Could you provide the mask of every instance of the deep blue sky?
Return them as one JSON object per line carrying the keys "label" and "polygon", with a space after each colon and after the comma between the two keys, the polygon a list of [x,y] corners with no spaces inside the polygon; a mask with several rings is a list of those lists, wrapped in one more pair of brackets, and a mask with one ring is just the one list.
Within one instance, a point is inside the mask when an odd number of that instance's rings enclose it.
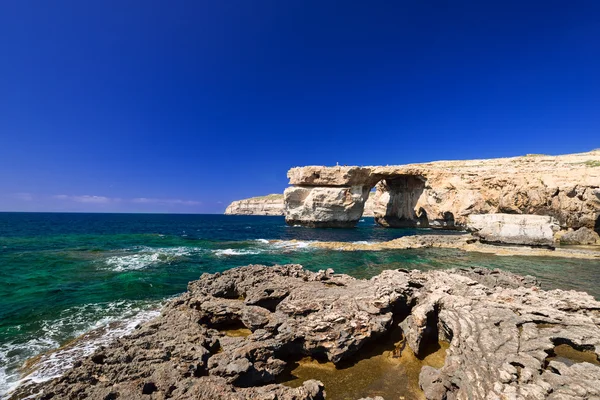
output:
{"label": "deep blue sky", "polygon": [[235,199],[282,191],[287,186],[286,172],[289,167],[311,164],[396,164],[443,159],[482,158],[538,153],[555,154],[585,151],[600,147],[600,1],[580,1],[280,1],[243,0],[187,1],[45,1],[5,0],[0,3],[0,210],[51,211],[222,212],[226,204]]}

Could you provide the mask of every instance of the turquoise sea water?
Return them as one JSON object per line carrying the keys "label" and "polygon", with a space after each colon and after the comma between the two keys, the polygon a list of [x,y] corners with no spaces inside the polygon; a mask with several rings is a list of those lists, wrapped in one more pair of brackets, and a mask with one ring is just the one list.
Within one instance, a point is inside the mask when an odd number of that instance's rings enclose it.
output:
{"label": "turquoise sea water", "polygon": [[[598,261],[526,257],[505,257],[452,250],[403,250],[372,252],[348,252],[308,249],[307,241],[384,241],[411,234],[432,232],[425,230],[395,230],[376,227],[372,218],[364,218],[356,229],[310,229],[286,226],[283,217],[200,215],[92,214],[0,213],[0,398],[22,378],[21,367],[27,359],[56,348],[92,329],[99,333],[76,348],[45,360],[46,365],[29,377],[34,380],[43,380],[58,374],[77,357],[90,352],[94,347],[129,331],[138,323],[154,316],[163,301],[186,290],[187,283],[205,272],[211,273],[249,264],[299,263],[312,270],[329,268],[358,277],[367,278],[389,268],[430,269],[475,266],[506,269],[517,273],[534,275],[541,279],[543,287],[584,290],[600,298],[600,266]],[[269,240],[282,240],[274,244]]]}

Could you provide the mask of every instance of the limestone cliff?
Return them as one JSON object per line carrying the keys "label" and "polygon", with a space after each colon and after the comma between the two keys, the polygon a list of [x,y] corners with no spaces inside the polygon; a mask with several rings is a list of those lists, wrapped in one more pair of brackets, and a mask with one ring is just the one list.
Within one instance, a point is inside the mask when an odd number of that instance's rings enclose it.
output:
{"label": "limestone cliff", "polygon": [[[283,194],[272,194],[270,195],[244,199],[232,202],[225,211],[225,215],[266,215],[277,216],[284,215],[284,199]],[[364,207],[363,216],[368,217],[374,217],[374,192],[371,192],[371,196],[366,200]]]}
{"label": "limestone cliff", "polygon": [[283,215],[283,195],[279,194],[271,194],[265,196],[255,197],[232,202],[225,210],[225,214],[230,215],[260,215],[279,216]]}
{"label": "limestone cliff", "polygon": [[585,227],[600,231],[600,149],[591,152],[559,156],[531,155],[509,158],[460,161],[444,161],[396,166],[374,166],[368,167],[346,166],[329,167],[315,166],[293,168],[287,173],[291,186],[284,191],[284,206],[287,223],[307,226],[336,227],[353,227],[363,214],[365,202],[372,188],[376,187],[374,198],[374,217],[381,226],[400,227],[466,228],[468,215],[493,213],[546,215],[555,218],[562,229]]}

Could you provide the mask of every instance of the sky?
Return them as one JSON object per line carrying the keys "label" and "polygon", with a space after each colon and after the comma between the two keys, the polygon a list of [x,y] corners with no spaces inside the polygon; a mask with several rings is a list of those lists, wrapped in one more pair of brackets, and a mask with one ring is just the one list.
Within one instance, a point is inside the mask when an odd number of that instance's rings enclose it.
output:
{"label": "sky", "polygon": [[287,184],[286,172],[290,167],[306,165],[387,165],[438,160],[515,156],[529,153],[558,154],[588,151],[600,147],[600,2],[595,0],[387,1],[285,1],[277,0],[159,1],[3,0],[0,4],[0,211],[58,211],[219,213],[233,200],[283,191]]}

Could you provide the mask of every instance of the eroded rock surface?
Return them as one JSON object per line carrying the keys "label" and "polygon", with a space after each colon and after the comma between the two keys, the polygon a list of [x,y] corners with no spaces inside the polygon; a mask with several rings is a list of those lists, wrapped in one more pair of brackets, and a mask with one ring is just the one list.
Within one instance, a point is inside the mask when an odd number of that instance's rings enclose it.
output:
{"label": "eroded rock surface", "polygon": [[[280,216],[284,215],[284,199],[283,194],[271,194],[271,195],[256,197],[234,201],[226,208],[225,213],[227,215],[261,215]],[[362,216],[367,217],[374,217],[374,197],[375,199],[374,192],[371,192],[364,205]]]}
{"label": "eroded rock surface", "polygon": [[569,231],[560,236],[560,241],[562,244],[589,245],[600,244],[600,235],[591,229],[586,227],[583,227],[574,231]]}
{"label": "eroded rock surface", "polygon": [[315,241],[307,243],[309,247],[346,251],[372,251],[434,248],[457,249],[465,251],[493,254],[504,256],[533,256],[600,260],[600,246],[581,248],[559,247],[546,246],[500,245],[483,243],[474,235],[462,233],[464,234],[434,234],[405,236],[388,241],[363,243],[357,242],[335,242]]}
{"label": "eroded rock surface", "polygon": [[255,197],[232,202],[226,209],[224,214],[229,215],[258,215],[277,216],[284,215],[283,199],[283,195],[279,194],[270,194],[270,195]]}
{"label": "eroded rock surface", "polygon": [[600,231],[600,150],[590,152],[559,156],[532,155],[499,159],[459,161],[445,161],[397,166],[347,167],[329,167],[313,166],[293,168],[288,172],[290,187],[284,193],[286,219],[291,223],[309,226],[324,226],[351,225],[359,220],[366,199],[365,195],[373,186],[377,189],[374,198],[374,215],[377,222],[387,227],[465,228],[468,215],[496,213],[546,215],[556,218],[562,229],[586,227]]}
{"label": "eroded rock surface", "polygon": [[511,244],[546,246],[554,246],[554,234],[560,230],[558,223],[553,217],[537,215],[507,214],[472,214],[468,216],[467,227],[472,232],[484,242]]}
{"label": "eroded rock surface", "polygon": [[[534,278],[483,269],[465,269],[426,272],[397,270],[385,271],[369,280],[361,280],[327,271],[312,273],[297,265],[281,266],[247,266],[212,275],[206,274],[188,286],[188,292],[170,301],[158,318],[143,325],[133,334],[83,360],[63,376],[41,386],[43,393],[35,398],[51,399],[322,399],[328,390],[319,381],[308,380],[298,389],[274,383],[291,359],[308,356],[337,363],[360,356],[362,346],[380,339],[400,324],[404,332],[405,342],[417,354],[421,354],[429,341],[445,340],[450,343],[443,368],[423,367],[419,383],[428,399],[589,398],[600,395],[600,304],[584,292],[540,291]],[[559,344],[587,352],[589,362],[571,361],[554,353]],[[243,327],[251,331],[250,336],[228,336],[226,330]],[[18,390],[12,398],[21,398]]]}

